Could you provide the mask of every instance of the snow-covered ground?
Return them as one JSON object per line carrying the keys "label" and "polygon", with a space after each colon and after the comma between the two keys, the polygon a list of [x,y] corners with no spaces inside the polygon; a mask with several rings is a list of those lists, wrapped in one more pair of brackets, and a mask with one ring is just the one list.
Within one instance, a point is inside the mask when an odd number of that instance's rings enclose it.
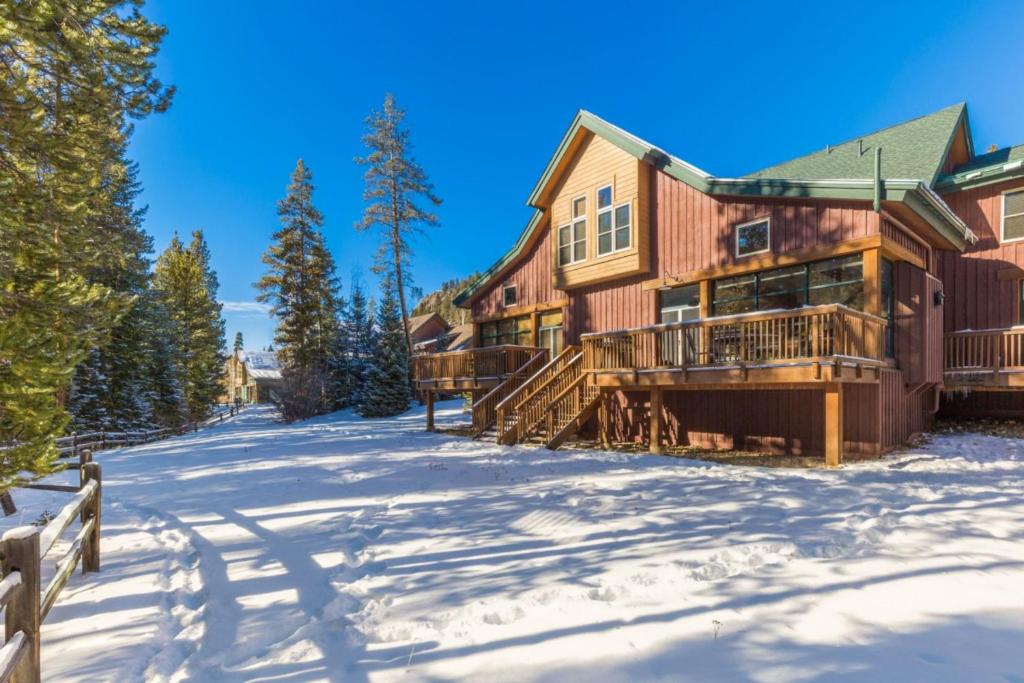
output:
{"label": "snow-covered ground", "polygon": [[[307,681],[741,681],[1024,681],[1024,443],[1014,439],[973,435],[943,436],[912,452],[835,471],[749,468],[660,457],[503,447],[423,431],[422,413],[366,422],[345,412],[294,426],[281,425],[268,409],[253,409],[222,425],[174,440],[97,455],[104,467],[103,572],[74,578],[45,624],[43,674],[47,681]],[[39,499],[22,493],[26,520],[38,514]],[[459,419],[457,404],[445,404],[441,419]]]}

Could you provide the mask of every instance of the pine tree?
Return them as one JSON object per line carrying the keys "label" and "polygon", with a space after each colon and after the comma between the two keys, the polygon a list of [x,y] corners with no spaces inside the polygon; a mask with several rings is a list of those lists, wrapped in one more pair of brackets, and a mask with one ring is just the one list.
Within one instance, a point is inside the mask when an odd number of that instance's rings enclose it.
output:
{"label": "pine tree", "polygon": [[236,333],[233,346],[233,350],[236,355],[245,349],[244,348],[243,335],[240,331]]}
{"label": "pine tree", "polygon": [[364,176],[365,187],[363,197],[368,203],[355,229],[362,231],[376,229],[381,241],[375,260],[374,272],[387,275],[393,279],[397,293],[407,354],[412,355],[412,344],[408,329],[408,308],[406,302],[406,289],[412,286],[410,267],[412,252],[410,239],[425,228],[440,224],[436,215],[422,208],[419,203],[423,199],[435,207],[441,204],[425,172],[412,157],[409,131],[402,126],[406,113],[396,105],[393,95],[387,93],[382,112],[374,111],[366,120],[368,131],[362,139],[369,152],[367,156],[355,159],[357,163],[367,167]]}
{"label": "pine tree", "polygon": [[119,245],[108,244],[103,226],[116,193],[117,178],[126,172],[122,153],[131,132],[128,118],[139,118],[168,107],[172,93],[153,78],[153,59],[165,30],[142,17],[135,2],[75,3],[12,1],[0,3],[0,192],[0,362],[0,442],[19,442],[19,447],[7,451],[0,467],[0,490],[9,486],[18,472],[45,473],[56,454],[53,438],[62,432],[69,420],[66,404],[75,368],[92,350],[105,345],[131,299],[91,279],[87,271],[106,260],[120,258]]}
{"label": "pine tree", "polygon": [[[318,410],[331,410],[345,401],[335,373],[344,370],[338,356],[343,353],[339,317],[340,298],[334,262],[321,233],[323,217],[313,204],[312,174],[300,158],[293,172],[284,199],[277,204],[281,226],[272,236],[272,243],[262,258],[269,270],[255,285],[260,291],[257,300],[270,304],[277,323],[274,339],[284,372],[297,379],[288,385],[308,381],[317,383],[319,395]],[[294,417],[308,417],[299,410]],[[310,405],[305,399],[301,405]]]}
{"label": "pine tree", "polygon": [[362,403],[368,369],[371,363],[376,342],[374,327],[375,310],[372,301],[368,301],[358,278],[354,277],[352,283],[352,294],[346,311],[345,332],[349,347],[349,373],[351,388],[351,404],[358,405]]}
{"label": "pine tree", "polygon": [[396,298],[396,287],[391,277],[386,275],[382,284],[382,299],[377,311],[377,341],[366,376],[365,389],[358,412],[365,417],[386,417],[400,414],[409,408],[411,397],[409,382],[409,356],[405,342],[404,326]]}
{"label": "pine tree", "polygon": [[171,338],[180,355],[177,375],[187,403],[189,418],[200,419],[209,414],[210,406],[222,392],[224,350],[224,323],[220,315],[221,307],[216,298],[217,278],[209,263],[208,249],[201,231],[196,230],[189,246],[185,247],[176,235],[157,261],[154,274],[154,283],[171,324]]}

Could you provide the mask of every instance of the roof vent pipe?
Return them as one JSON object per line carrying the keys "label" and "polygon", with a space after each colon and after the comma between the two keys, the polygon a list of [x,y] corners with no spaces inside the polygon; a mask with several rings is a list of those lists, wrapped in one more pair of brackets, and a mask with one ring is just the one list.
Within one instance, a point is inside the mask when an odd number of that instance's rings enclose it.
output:
{"label": "roof vent pipe", "polygon": [[876,145],[874,159],[874,177],[873,208],[876,213],[881,211],[882,188],[881,171],[881,148]]}

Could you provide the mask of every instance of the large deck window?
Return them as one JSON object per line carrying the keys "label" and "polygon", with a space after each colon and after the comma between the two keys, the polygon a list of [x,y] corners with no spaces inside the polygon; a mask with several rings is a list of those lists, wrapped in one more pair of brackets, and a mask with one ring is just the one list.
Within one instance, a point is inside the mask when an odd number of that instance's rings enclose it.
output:
{"label": "large deck window", "polygon": [[700,315],[700,286],[695,284],[665,290],[660,293],[660,323],[668,323],[681,322],[698,319]]}
{"label": "large deck window", "polygon": [[480,329],[480,338],[481,346],[514,345],[533,346],[533,337],[531,316],[527,315],[482,323]]}
{"label": "large deck window", "polygon": [[857,309],[863,309],[863,260],[861,254],[857,254],[789,267],[769,270],[718,280],[713,283],[712,311],[715,316],[728,315],[762,310],[787,309],[837,303]]}

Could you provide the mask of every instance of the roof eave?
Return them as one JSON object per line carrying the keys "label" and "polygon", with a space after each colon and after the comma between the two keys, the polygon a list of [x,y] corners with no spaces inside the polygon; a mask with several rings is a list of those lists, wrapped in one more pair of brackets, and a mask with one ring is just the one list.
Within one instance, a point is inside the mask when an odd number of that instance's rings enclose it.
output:
{"label": "roof eave", "polygon": [[1024,176],[1024,160],[1018,160],[1011,162],[990,166],[964,173],[941,177],[935,187],[936,191],[943,193],[948,193],[976,188],[1009,180]]}

